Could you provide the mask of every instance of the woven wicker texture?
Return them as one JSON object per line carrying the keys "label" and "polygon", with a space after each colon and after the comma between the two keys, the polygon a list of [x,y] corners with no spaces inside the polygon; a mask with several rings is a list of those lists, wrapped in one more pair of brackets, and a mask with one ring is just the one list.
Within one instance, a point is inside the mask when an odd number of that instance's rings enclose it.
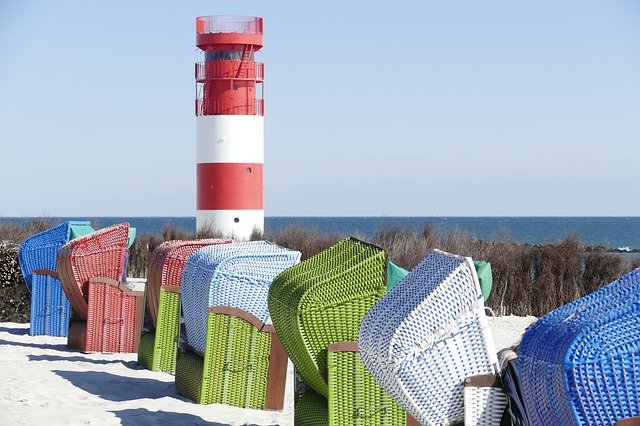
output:
{"label": "woven wicker texture", "polygon": [[31,300],[31,321],[29,334],[33,336],[38,335],[45,335],[62,337],[66,337],[68,333],[69,321],[71,313],[71,307],[69,302],[62,289],[60,282],[54,277],[49,275],[32,273]]}
{"label": "woven wicker texture", "polygon": [[204,365],[204,357],[192,352],[186,352],[188,353],[181,354],[177,361],[176,366],[175,384],[178,392],[182,395],[198,403],[202,400],[200,399]]}
{"label": "woven wicker texture", "polygon": [[366,312],[385,294],[387,257],[383,249],[353,238],[348,238],[286,270],[275,279],[269,293],[269,308],[274,326],[289,357],[306,383],[323,396],[329,396],[325,379],[327,372],[327,348],[330,343],[356,340],[360,323]]}
{"label": "woven wicker texture", "polygon": [[464,426],[491,426],[500,425],[501,419],[508,402],[508,398],[502,391],[501,387],[497,387],[488,385],[472,385],[465,383],[463,392],[464,400]]}
{"label": "woven wicker texture", "polygon": [[271,337],[269,332],[261,332],[251,324],[243,319],[234,316],[210,313],[208,323],[208,333],[207,346],[204,358],[204,367],[202,393],[202,403],[219,403],[248,408],[264,408],[267,386],[267,374],[269,366],[269,356],[271,345]]}
{"label": "woven wicker texture", "polygon": [[263,322],[268,318],[267,296],[269,288],[274,278],[283,271],[299,262],[301,253],[264,241],[253,241],[228,244],[211,245],[199,249],[192,254],[183,270],[182,281],[182,311],[184,316],[187,339],[190,346],[200,353],[204,353],[208,308],[212,306],[229,306],[249,312]]}
{"label": "woven wicker texture", "polygon": [[640,269],[636,269],[618,280],[589,295],[555,310],[542,318],[526,331],[519,346],[517,362],[525,407],[533,423],[594,425],[615,424],[618,419],[640,415]]}
{"label": "woven wicker texture", "polygon": [[310,390],[309,391],[299,396],[295,403],[294,410],[294,426],[329,426],[329,416],[327,400],[328,399]]}
{"label": "woven wicker texture", "polygon": [[157,321],[160,290],[163,285],[176,286],[181,285],[181,281],[182,273],[187,261],[194,251],[202,247],[215,244],[228,243],[233,241],[226,239],[202,239],[198,240],[172,240],[161,243],[152,253],[149,260],[146,290],[146,304],[148,308],[150,316],[151,323],[155,328]]}
{"label": "woven wicker texture", "polygon": [[56,270],[56,257],[60,248],[73,237],[72,232],[72,226],[77,228],[81,227],[85,227],[93,231],[89,222],[85,221],[67,221],[56,226],[27,238],[21,243],[18,255],[20,267],[26,284],[30,289],[32,284],[32,272],[36,269],[43,269]]}
{"label": "woven wicker texture", "polygon": [[180,293],[166,291],[161,289],[159,297],[159,305],[157,321],[157,327],[144,335],[141,340],[138,360],[140,364],[153,371],[162,371],[172,373],[175,371],[175,366],[179,341],[180,303]]}
{"label": "woven wicker texture", "polygon": [[93,233],[68,242],[59,249],[56,263],[57,269],[64,291],[70,302],[73,310],[80,318],[87,318],[88,308],[85,297],[88,297],[88,282],[91,277],[104,277],[121,280],[124,275],[128,233],[129,226],[127,222],[98,230]]}
{"label": "woven wicker texture", "polygon": [[481,291],[473,262],[470,258],[453,255],[434,249],[390,292],[368,312],[361,325],[359,336],[359,345],[364,363],[378,383],[419,422],[425,424],[447,424],[462,421],[464,412],[463,381],[468,376],[496,373],[498,361],[489,325],[485,315]]}
{"label": "woven wicker texture", "polygon": [[328,351],[328,385],[329,425],[349,425],[374,426],[391,425],[404,426],[406,422],[406,413],[375,381],[363,363],[360,354],[354,351]]}
{"label": "woven wicker texture", "polygon": [[136,297],[128,295],[124,291],[107,284],[90,281],[89,285],[87,327],[86,352],[138,352],[139,331],[136,326],[136,321],[138,314],[138,302]]}
{"label": "woven wicker texture", "polygon": [[137,360],[140,365],[149,370],[153,370],[154,362],[154,353],[156,338],[155,334],[155,330],[150,330],[142,335],[140,339],[138,352],[138,356]]}

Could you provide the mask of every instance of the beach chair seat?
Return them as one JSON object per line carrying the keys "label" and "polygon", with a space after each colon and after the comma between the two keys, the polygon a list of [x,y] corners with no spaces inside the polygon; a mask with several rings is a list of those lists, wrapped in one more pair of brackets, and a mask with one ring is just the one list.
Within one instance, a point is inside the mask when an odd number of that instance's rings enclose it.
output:
{"label": "beach chair seat", "polygon": [[[184,317],[187,342],[191,352],[180,355],[176,364],[176,385],[179,392],[199,403],[222,401],[227,404],[247,407],[282,410],[285,389],[265,380],[265,372],[272,368],[282,372],[281,379],[286,376],[287,363],[285,355],[279,357],[277,347],[278,339],[269,323],[269,313],[267,303],[268,290],[274,278],[283,271],[299,262],[302,253],[264,241],[254,241],[229,244],[210,245],[196,250],[187,261],[182,274],[182,309]],[[226,390],[221,394],[217,391],[206,391],[224,382]],[[186,383],[194,383],[195,378],[204,378],[198,381],[202,392],[194,393],[197,386]],[[270,383],[273,390],[267,393]],[[234,391],[231,395],[224,394],[228,391]],[[244,393],[249,395],[235,397]]]}
{"label": "beach chair seat", "polygon": [[204,353],[188,352],[181,355],[177,361],[175,381],[178,392],[200,404],[218,403],[247,408],[271,410],[282,410],[284,406],[284,396],[286,381],[288,359],[272,325],[261,321],[250,313],[236,308],[219,306],[209,308],[207,326],[206,345]]}
{"label": "beach chair seat", "polygon": [[464,421],[463,385],[465,378],[482,374],[494,374],[498,372],[498,361],[489,325],[485,313],[482,294],[475,267],[471,258],[454,255],[438,250],[433,250],[390,292],[372,307],[362,322],[359,333],[359,344],[362,358],[368,370],[384,390],[421,424],[448,424]]}
{"label": "beach chair seat", "polygon": [[145,293],[146,306],[149,313],[148,321],[150,325],[150,329],[142,334],[139,347],[138,362],[146,368],[155,371],[174,372],[179,342],[181,281],[182,273],[187,261],[194,251],[205,246],[215,244],[232,243],[230,239],[201,239],[197,240],[174,240],[163,242],[150,255]]}
{"label": "beach chair seat", "polygon": [[129,223],[122,223],[105,228],[66,243],[60,250],[57,257],[57,271],[64,291],[76,316],[70,325],[67,346],[86,352],[137,352],[144,311],[144,291],[131,289],[127,284],[125,272],[129,234]]}
{"label": "beach chair seat", "polygon": [[94,231],[89,222],[85,221],[66,221],[56,226],[27,238],[20,245],[18,255],[19,263],[24,280],[31,292],[30,335],[46,335],[62,337],[66,337],[71,313],[70,305],[59,283],[56,272],[56,256],[62,245],[72,239],[85,235]]}
{"label": "beach chair seat", "polygon": [[566,424],[589,425],[614,424],[621,419],[640,415],[640,365],[637,361],[640,357],[640,269],[636,269],[601,289],[551,312],[532,325],[525,333],[519,346],[516,362],[519,371],[524,405],[533,424]]}

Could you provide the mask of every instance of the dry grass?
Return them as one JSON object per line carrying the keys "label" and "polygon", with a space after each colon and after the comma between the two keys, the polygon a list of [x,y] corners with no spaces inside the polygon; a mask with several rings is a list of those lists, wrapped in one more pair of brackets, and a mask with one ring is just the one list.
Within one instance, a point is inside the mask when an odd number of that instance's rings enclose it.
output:
{"label": "dry grass", "polygon": [[[383,248],[391,261],[407,269],[412,269],[434,248],[491,262],[493,274],[493,292],[488,304],[498,315],[530,315],[541,316],[550,311],[598,289],[635,268],[640,267],[640,255],[633,258],[627,258],[615,253],[608,253],[603,248],[591,249],[585,248],[575,236],[569,235],[557,244],[533,245],[520,244],[506,240],[482,241],[460,230],[455,229],[441,234],[430,224],[421,229],[380,228],[368,241]],[[17,243],[29,236],[55,225],[54,221],[46,219],[37,219],[22,226],[5,223],[0,224],[0,241],[13,241],[0,246],[0,321],[28,321],[28,292],[20,274],[17,262]],[[252,240],[266,239],[282,246],[301,251],[305,259],[327,248],[348,235],[322,233],[316,228],[283,227],[271,235],[253,231]],[[128,276],[145,277],[150,254],[161,243],[168,240],[221,237],[219,233],[209,230],[191,233],[166,225],[161,236],[145,234],[138,235],[130,250]]]}

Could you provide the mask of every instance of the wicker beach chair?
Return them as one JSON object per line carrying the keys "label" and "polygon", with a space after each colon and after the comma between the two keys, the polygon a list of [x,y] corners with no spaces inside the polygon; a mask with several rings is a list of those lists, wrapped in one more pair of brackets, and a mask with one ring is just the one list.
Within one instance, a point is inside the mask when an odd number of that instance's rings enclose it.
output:
{"label": "wicker beach chair", "polygon": [[640,269],[637,269],[595,292],[553,311],[540,319],[526,331],[519,346],[517,364],[526,412],[534,424],[566,424],[589,425],[614,424],[619,420],[640,415],[640,288]]}
{"label": "wicker beach chair", "polygon": [[30,328],[29,335],[46,335],[63,337],[67,336],[71,311],[70,304],[62,289],[56,271],[56,256],[62,245],[72,239],[85,235],[94,231],[89,222],[83,221],[68,221],[25,239],[20,246],[18,256],[20,266],[24,280],[31,292]]}
{"label": "wicker beach chair", "polygon": [[144,292],[130,287],[126,282],[125,269],[129,236],[129,226],[127,222],[98,230],[93,233],[66,243],[60,250],[57,257],[57,271],[64,291],[70,302],[77,319],[70,324],[67,346],[86,352],[137,352],[144,311]]}
{"label": "wicker beach chair", "polygon": [[150,329],[141,336],[138,355],[138,362],[146,368],[155,371],[174,373],[179,341],[181,280],[183,270],[189,257],[199,248],[214,244],[232,243],[227,239],[202,239],[198,240],[173,240],[164,242],[157,247],[150,256],[145,293],[146,304],[149,314]]}
{"label": "wicker beach chair", "polygon": [[370,310],[362,322],[359,333],[361,355],[366,366],[378,383],[421,424],[449,424],[463,421],[464,415],[463,385],[465,378],[482,374],[494,374],[498,372],[498,361],[489,325],[485,315],[483,299],[474,264],[470,258],[454,255],[434,249],[389,293]]}
{"label": "wicker beach chair", "polygon": [[269,308],[274,326],[290,359],[306,384],[324,397],[328,397],[327,374],[327,349],[331,343],[356,340],[360,322],[368,310],[385,294],[387,285],[387,257],[383,249],[353,238],[347,238],[282,273],[274,280],[269,293]]}
{"label": "wicker beach chair", "polygon": [[283,271],[299,262],[301,253],[263,241],[254,241],[206,246],[195,251],[189,259],[182,273],[182,309],[184,316],[186,335],[190,351],[180,356],[176,364],[176,387],[181,394],[203,404],[220,403],[250,408],[282,410],[284,402],[284,388],[286,381],[287,358],[276,334],[270,323],[267,305],[267,294],[273,279]]}
{"label": "wicker beach chair", "polygon": [[[408,425],[406,413],[379,387],[360,359],[357,341],[340,341],[336,336],[356,336],[361,317],[383,295],[387,288],[393,288],[408,272],[387,260],[385,253],[378,247],[350,238],[343,241],[286,271],[275,280],[269,296],[269,301],[273,319],[281,339],[294,339],[284,345],[303,379],[303,388],[295,400],[295,425],[403,425]],[[314,390],[320,381],[326,388],[326,397]],[[316,349],[310,345],[303,349],[297,344],[300,340],[314,342]],[[309,377],[313,380],[319,377],[314,386],[309,383]],[[299,349],[302,353],[291,352]]]}

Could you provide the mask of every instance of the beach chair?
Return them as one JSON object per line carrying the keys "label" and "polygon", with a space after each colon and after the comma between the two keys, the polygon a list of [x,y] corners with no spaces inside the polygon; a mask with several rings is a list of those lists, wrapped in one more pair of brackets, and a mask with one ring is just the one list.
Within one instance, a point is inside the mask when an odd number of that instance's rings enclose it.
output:
{"label": "beach chair", "polygon": [[175,382],[179,393],[201,404],[219,403],[241,407],[274,410],[282,410],[284,402],[284,390],[286,381],[287,359],[279,339],[270,323],[267,302],[268,290],[274,278],[283,271],[299,262],[301,253],[262,240],[229,244],[210,245],[196,250],[188,260],[182,275],[182,308],[189,351],[179,356],[176,363]]}
{"label": "beach chair", "polygon": [[20,245],[18,255],[19,263],[24,280],[31,292],[30,326],[29,334],[33,336],[38,335],[45,335],[63,337],[67,336],[71,311],[70,304],[62,289],[56,271],[56,256],[62,245],[72,239],[85,235],[94,231],[89,222],[85,221],[68,221],[27,238]]}
{"label": "beach chair", "polygon": [[228,243],[233,241],[226,239],[201,239],[197,240],[173,240],[164,242],[157,247],[150,256],[145,294],[146,304],[149,314],[150,329],[141,336],[138,355],[138,362],[146,368],[153,371],[174,372],[179,341],[181,280],[183,270],[188,259],[195,250],[208,245]]}
{"label": "beach chair", "polygon": [[408,272],[387,260],[386,254],[379,248],[353,238],[348,238],[287,270],[277,277],[270,291],[269,302],[274,324],[290,357],[308,389],[297,396],[295,407],[295,425],[302,425],[401,425],[407,424],[406,413],[377,384],[365,368],[359,355],[357,341],[341,341],[341,336],[355,336],[364,313],[384,294],[387,288],[393,288]]}
{"label": "beach chair", "polygon": [[327,249],[286,270],[275,279],[269,292],[269,309],[274,326],[288,355],[304,382],[325,398],[328,396],[327,378],[327,348],[332,343],[357,340],[358,327],[366,312],[385,294],[387,285],[387,255],[381,248],[353,238],[346,238]]}
{"label": "beach chair", "polygon": [[57,270],[61,284],[76,316],[70,325],[67,346],[86,352],[137,352],[144,313],[144,292],[127,284],[125,269],[129,239],[129,223],[122,223],[105,228],[66,243],[60,250],[57,257]]}
{"label": "beach chair", "polygon": [[516,360],[525,409],[533,424],[566,424],[589,425],[615,424],[619,420],[640,415],[640,319],[640,269],[636,269],[601,289],[551,312],[540,319],[526,331],[519,346]]}
{"label": "beach chair", "polygon": [[475,267],[471,258],[453,255],[434,249],[390,292],[369,311],[362,322],[359,333],[359,344],[362,358],[368,370],[384,390],[421,424],[448,424],[464,421],[464,395],[463,383],[467,377],[483,374],[496,374],[499,370],[493,339],[485,313],[482,294]]}

